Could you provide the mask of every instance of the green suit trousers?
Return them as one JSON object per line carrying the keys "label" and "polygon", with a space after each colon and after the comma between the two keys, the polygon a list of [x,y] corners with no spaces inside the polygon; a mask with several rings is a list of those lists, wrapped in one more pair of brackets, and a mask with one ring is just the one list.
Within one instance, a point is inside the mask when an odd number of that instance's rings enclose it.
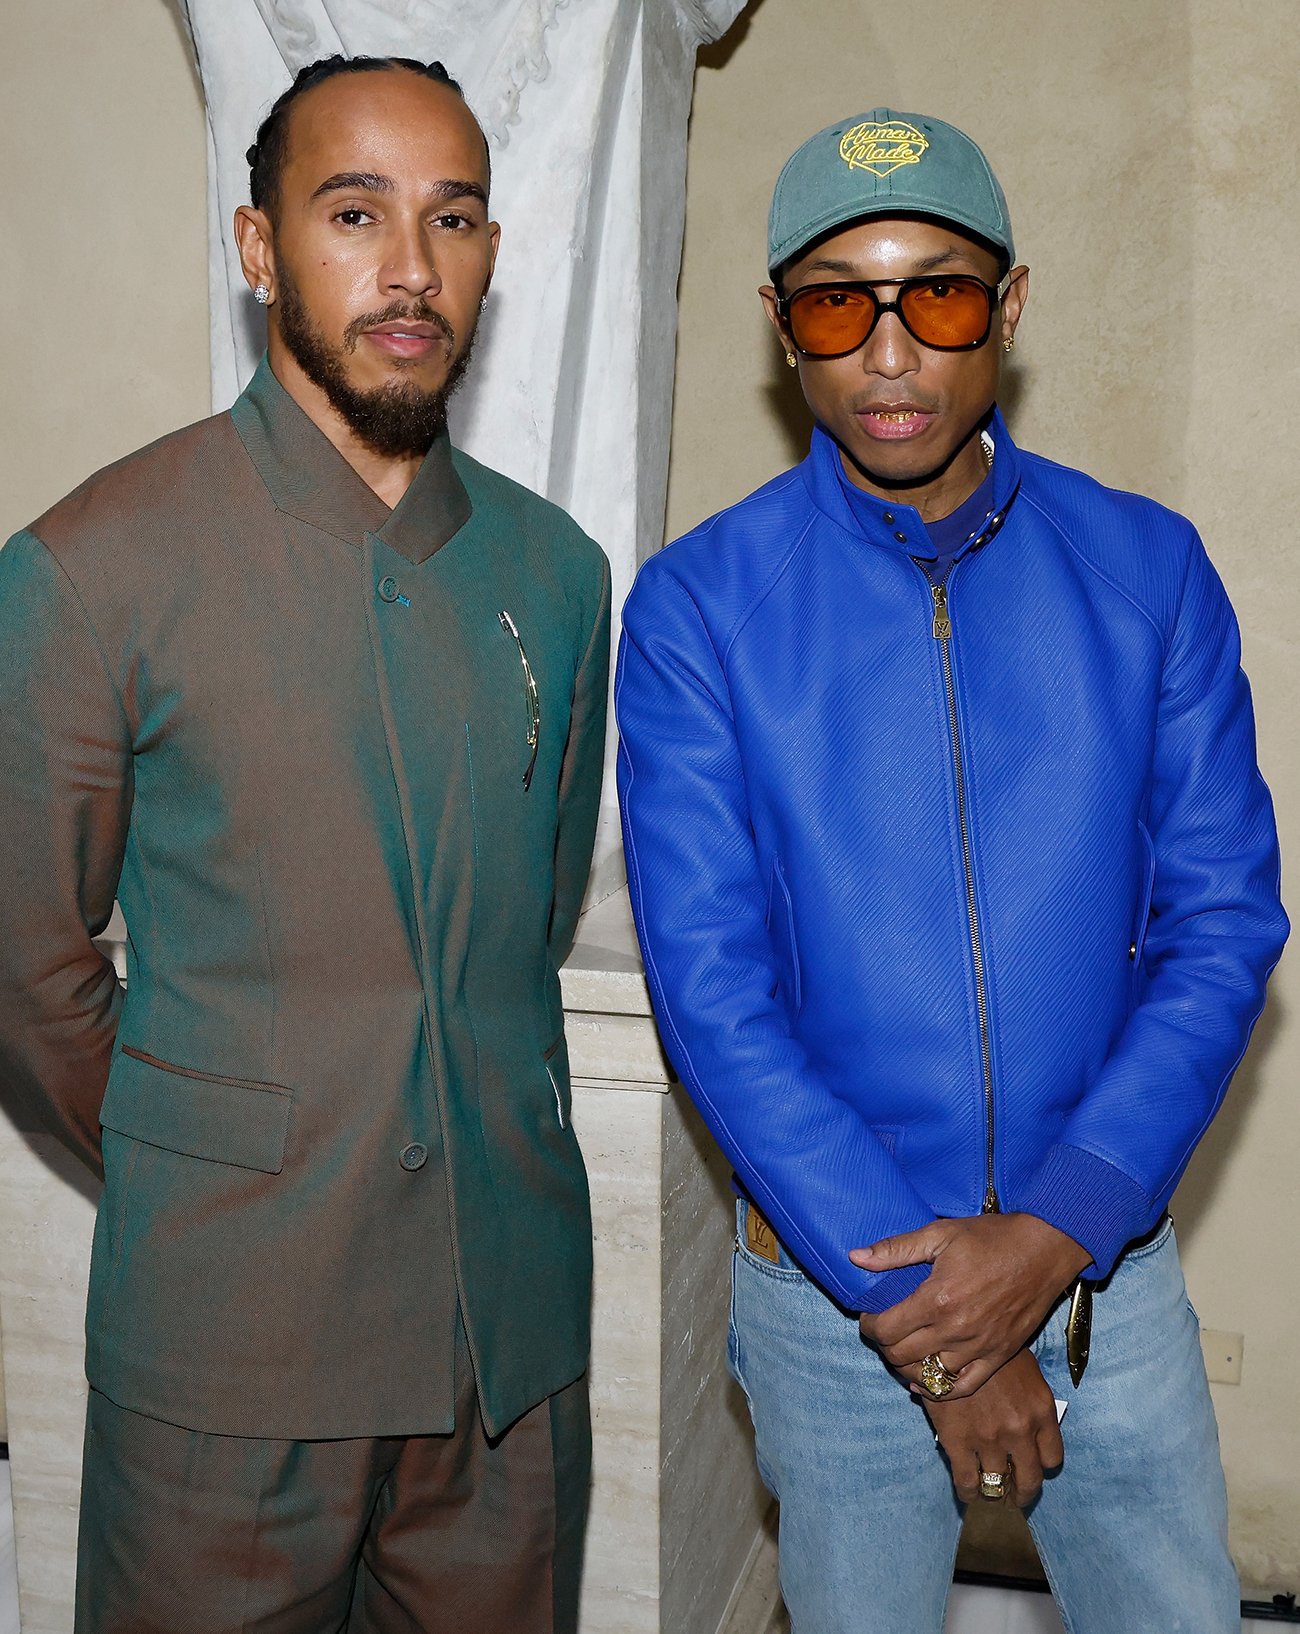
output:
{"label": "green suit trousers", "polygon": [[463,1327],[456,1349],[457,1421],[452,1435],[312,1441],[265,1440],[195,1432],[132,1413],[92,1390],[88,1412],[79,1546],[76,1634],[575,1634],[590,1473],[590,1421],[586,1377],[537,1405],[496,1438],[487,1437],[480,1418]]}

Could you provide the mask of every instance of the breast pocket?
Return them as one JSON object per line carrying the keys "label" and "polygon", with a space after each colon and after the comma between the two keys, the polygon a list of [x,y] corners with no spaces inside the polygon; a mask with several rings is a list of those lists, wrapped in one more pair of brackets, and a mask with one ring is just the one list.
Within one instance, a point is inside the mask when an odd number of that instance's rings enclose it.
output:
{"label": "breast pocket", "polygon": [[166,1062],[130,1046],[123,1046],[112,1069],[101,1112],[101,1125],[115,1133],[183,1155],[277,1175],[283,1168],[293,1093],[286,1087],[266,1082],[220,1076]]}

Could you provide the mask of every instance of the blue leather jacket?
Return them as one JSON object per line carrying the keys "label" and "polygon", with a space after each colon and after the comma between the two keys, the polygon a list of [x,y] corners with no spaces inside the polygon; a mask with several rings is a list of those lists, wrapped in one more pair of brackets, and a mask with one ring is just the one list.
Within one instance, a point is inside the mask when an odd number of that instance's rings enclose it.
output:
{"label": "blue leather jacket", "polygon": [[1018,450],[995,415],[994,510],[939,585],[926,570],[935,555],[916,510],[880,502],[877,526],[854,518],[836,471],[837,446],[819,429],[807,460],[647,561],[627,603],[617,685],[624,834],[632,900],[661,1035],[678,1073],[749,1192],[798,1261],[848,1309],[880,1311],[919,1285],[926,1267],[866,1274],[846,1256],[884,1235],[987,1207],[1034,1212],[1088,1249],[1096,1277],[1160,1217],[1244,1050],[1286,934],[1272,803],[1256,766],[1252,711],[1233,610],[1192,526],[1158,505]]}

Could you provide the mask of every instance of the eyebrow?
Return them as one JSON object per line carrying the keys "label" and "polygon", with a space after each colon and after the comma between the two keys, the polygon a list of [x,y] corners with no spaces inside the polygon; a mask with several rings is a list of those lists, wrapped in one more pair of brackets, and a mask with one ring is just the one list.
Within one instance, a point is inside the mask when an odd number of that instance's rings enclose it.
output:
{"label": "eyebrow", "polygon": [[[319,185],[311,196],[313,200],[335,192],[360,191],[392,196],[398,189],[392,177],[372,172],[348,171],[334,174]],[[487,191],[477,182],[461,179],[445,179],[432,184],[425,196],[430,203],[445,203],[464,198],[474,198],[487,207]]]}
{"label": "eyebrow", "polygon": [[961,262],[976,268],[977,264],[972,257],[957,246],[951,244],[948,248],[929,257],[916,264],[917,273],[922,274],[934,270],[943,268],[954,262]]}

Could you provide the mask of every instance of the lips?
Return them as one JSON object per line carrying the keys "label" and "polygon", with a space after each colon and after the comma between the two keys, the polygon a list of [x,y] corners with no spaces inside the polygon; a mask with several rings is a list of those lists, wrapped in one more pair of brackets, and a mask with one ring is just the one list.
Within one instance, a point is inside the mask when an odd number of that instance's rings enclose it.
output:
{"label": "lips", "polygon": [[874,403],[855,409],[855,417],[868,436],[878,440],[889,441],[907,440],[922,434],[937,418],[936,414],[912,403],[879,404]]}
{"label": "lips", "polygon": [[430,322],[397,320],[369,327],[362,332],[362,337],[380,352],[397,359],[416,360],[429,356],[436,349],[446,343],[446,337],[438,327]]}

